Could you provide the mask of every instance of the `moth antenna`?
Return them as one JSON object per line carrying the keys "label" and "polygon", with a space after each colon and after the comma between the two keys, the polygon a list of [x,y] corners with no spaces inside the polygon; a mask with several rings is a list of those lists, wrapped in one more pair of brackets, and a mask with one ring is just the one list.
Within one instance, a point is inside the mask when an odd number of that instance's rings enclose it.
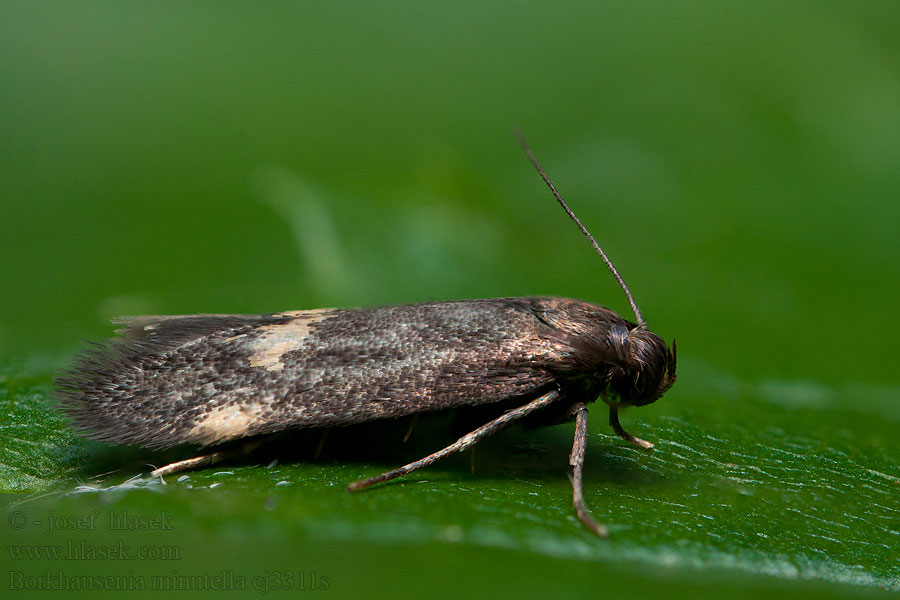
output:
{"label": "moth antenna", "polygon": [[566,203],[550,179],[540,165],[527,142],[522,131],[514,130],[514,134],[518,140],[523,150],[556,199],[568,215],[576,224],[589,241],[595,250],[601,257],[624,292],[633,311],[639,327],[646,329],[646,322],[628,287],[614,265],[594,238]]}

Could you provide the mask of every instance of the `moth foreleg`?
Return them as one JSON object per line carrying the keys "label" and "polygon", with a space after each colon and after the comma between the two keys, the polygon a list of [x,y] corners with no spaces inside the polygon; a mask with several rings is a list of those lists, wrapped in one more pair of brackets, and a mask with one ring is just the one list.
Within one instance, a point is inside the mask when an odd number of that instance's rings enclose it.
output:
{"label": "moth foreleg", "polygon": [[424,458],[380,475],[348,484],[348,491],[355,491],[405,475],[431,464],[447,456],[470,448],[486,437],[494,433],[509,424],[553,403],[560,398],[560,393],[554,390],[521,407],[511,410],[464,436],[449,446]]}
{"label": "moth foreleg", "polygon": [[570,458],[570,465],[572,469],[573,503],[577,516],[586,527],[601,537],[606,537],[608,533],[607,528],[594,520],[586,509],[583,496],[582,482],[587,433],[587,424],[588,410],[584,404],[580,403],[572,407],[576,417],[576,426],[573,446]]}
{"label": "moth foreleg", "polygon": [[615,407],[610,407],[609,420],[610,425],[618,436],[639,448],[648,451],[652,451],[655,447],[653,443],[634,436],[625,431],[619,422],[618,411]]}

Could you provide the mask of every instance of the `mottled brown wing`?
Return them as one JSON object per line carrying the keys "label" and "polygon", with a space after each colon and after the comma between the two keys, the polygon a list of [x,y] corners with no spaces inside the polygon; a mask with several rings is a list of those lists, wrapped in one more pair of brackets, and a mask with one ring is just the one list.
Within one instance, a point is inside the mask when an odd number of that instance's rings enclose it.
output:
{"label": "mottled brown wing", "polygon": [[171,317],[139,317],[127,320],[119,338],[86,350],[57,382],[58,396],[77,428],[98,440],[160,448],[183,444],[211,444],[285,429],[336,426],[535,395],[553,384],[559,372],[567,370],[573,351],[567,344],[567,336],[540,317],[551,299],[505,298],[358,309],[329,309],[261,315],[202,315]]}

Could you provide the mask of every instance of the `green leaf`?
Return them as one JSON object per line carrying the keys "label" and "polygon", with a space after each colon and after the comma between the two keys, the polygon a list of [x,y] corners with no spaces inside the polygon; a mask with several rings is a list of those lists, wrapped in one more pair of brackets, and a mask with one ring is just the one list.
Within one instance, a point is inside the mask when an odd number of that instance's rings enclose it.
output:
{"label": "green leaf", "polygon": [[[261,596],[325,591],[344,597],[468,598],[473,597],[828,598],[869,597],[900,588],[900,380],[897,375],[900,197],[899,3],[712,2],[430,3],[389,0],[377,3],[184,3],[174,12],[138,2],[0,2],[0,210],[0,500],[4,505],[2,587],[54,597],[165,591],[240,588]],[[317,459],[318,433],[290,436],[240,459],[162,481],[132,478],[191,450],[161,454],[83,441],[55,411],[50,380],[86,339],[109,337],[109,319],[122,314],[245,313],[447,299],[545,294],[586,299],[628,314],[623,295],[573,226],[562,215],[507,131],[519,123],[568,202],[616,262],[654,331],[679,340],[679,381],[659,403],[623,414],[626,429],[658,444],[652,456],[641,454],[610,433],[602,405],[592,405],[585,480],[586,503],[611,534],[598,540],[573,515],[567,469],[572,425],[502,431],[470,455],[454,457],[402,479],[354,495],[344,491],[346,484],[414,460],[454,440],[460,424],[449,416],[418,424],[405,444],[406,422],[328,436]]]}
{"label": "green leaf", "polygon": [[[401,442],[404,424],[372,429],[350,439],[337,431],[326,439],[319,459],[313,457],[320,438],[309,433],[210,468],[164,478],[133,477],[179,455],[117,450],[91,443],[87,454],[49,407],[47,377],[5,377],[2,390],[5,401],[3,488],[9,491],[31,486],[34,494],[7,498],[7,515],[26,514],[28,524],[16,532],[17,544],[52,544],[97,553],[122,544],[151,553],[177,552],[182,562],[151,560],[137,570],[99,559],[78,563],[84,573],[113,573],[144,578],[146,585],[179,585],[177,575],[227,572],[248,582],[269,572],[327,579],[333,586],[355,589],[353,570],[371,574],[378,565],[398,567],[413,556],[434,556],[426,572],[404,572],[415,586],[426,586],[439,562],[464,553],[491,557],[482,577],[523,564],[564,565],[563,571],[597,568],[624,590],[630,584],[618,572],[640,569],[645,579],[682,578],[674,590],[689,584],[685,572],[715,588],[735,591],[723,577],[765,576],[774,580],[811,582],[797,590],[820,594],[816,581],[898,590],[900,579],[896,550],[900,532],[900,478],[896,454],[885,451],[898,423],[855,409],[810,399],[842,396],[810,383],[753,385],[717,377],[685,360],[680,383],[657,407],[626,412],[627,428],[658,443],[651,456],[630,447],[606,430],[603,405],[592,405],[592,428],[586,466],[586,499],[596,518],[611,528],[606,541],[587,532],[574,516],[566,467],[572,432],[570,424],[535,430],[515,427],[481,444],[473,457],[455,457],[391,483],[349,495],[344,486],[425,454],[451,438],[447,419],[417,426],[407,446]],[[46,572],[74,575],[66,561],[17,559],[12,563],[26,578]],[[247,547],[266,546],[269,563],[254,556],[213,561],[205,551],[213,547],[220,556],[245,557]],[[839,437],[825,444],[819,434],[837,420],[845,425]],[[560,589],[575,594],[582,584],[569,580]],[[334,549],[342,549],[366,564],[354,563]]]}
{"label": "green leaf", "polygon": [[47,488],[73,472],[84,454],[76,436],[52,406],[50,401],[51,391],[50,378],[46,375],[17,375],[8,373],[0,376],[0,491],[24,491]]}

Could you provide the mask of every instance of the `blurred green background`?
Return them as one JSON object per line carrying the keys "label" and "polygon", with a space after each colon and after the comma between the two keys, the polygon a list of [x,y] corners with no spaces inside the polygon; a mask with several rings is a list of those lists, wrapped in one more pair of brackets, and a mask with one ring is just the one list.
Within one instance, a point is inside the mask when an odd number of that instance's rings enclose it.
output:
{"label": "blurred green background", "polygon": [[[0,6],[0,286],[0,484],[8,507],[43,525],[4,529],[3,537],[36,544],[73,539],[43,534],[51,514],[82,516],[93,510],[175,515],[175,533],[75,529],[91,545],[159,538],[182,549],[176,566],[154,562],[9,560],[4,586],[15,587],[15,573],[195,573],[243,569],[248,577],[272,572],[315,572],[330,579],[329,594],[458,597],[475,589],[511,597],[715,593],[752,598],[774,594],[837,597],[900,588],[900,398],[896,306],[900,291],[900,5],[894,2],[581,2],[177,3],[4,1]],[[51,379],[87,339],[108,338],[115,315],[145,313],[246,312],[533,294],[579,297],[628,313],[628,304],[600,261],[553,201],[509,133],[521,126],[551,177],[619,267],[654,331],[679,341],[679,382],[660,403],[625,415],[626,428],[660,444],[653,457],[640,457],[609,434],[601,407],[594,409],[585,493],[598,518],[611,525],[611,540],[595,540],[574,522],[565,472],[571,426],[504,434],[488,443],[472,476],[467,457],[361,496],[342,494],[342,485],[434,449],[438,441],[422,439],[396,454],[213,469],[167,487],[151,482],[116,491],[66,495],[80,481],[119,466],[101,485],[117,484],[141,470],[117,464],[147,456],[78,441],[53,412]]]}

